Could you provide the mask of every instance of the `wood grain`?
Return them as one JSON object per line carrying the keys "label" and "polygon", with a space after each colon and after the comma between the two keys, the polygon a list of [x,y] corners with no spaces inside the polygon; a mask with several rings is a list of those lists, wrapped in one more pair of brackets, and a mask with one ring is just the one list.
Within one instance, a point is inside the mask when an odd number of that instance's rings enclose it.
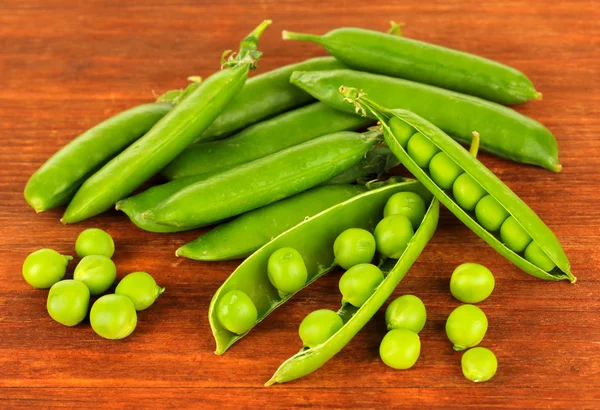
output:
{"label": "wood grain", "polygon": [[[557,1],[479,0],[420,2],[388,1],[196,1],[4,0],[0,4],[0,133],[2,140],[0,176],[0,282],[0,408],[253,408],[308,407],[331,408],[549,409],[600,409],[600,282],[598,277],[600,222],[599,192],[600,170],[600,8],[596,1]],[[154,94],[183,86],[188,75],[206,76],[217,69],[222,50],[235,48],[240,38],[265,17],[275,21],[260,43],[264,55],[259,72],[324,53],[317,45],[280,41],[281,29],[320,33],[344,25],[385,30],[390,19],[406,22],[405,35],[496,59],[524,71],[544,94],[544,101],[525,104],[516,109],[546,124],[557,135],[564,172],[556,174],[482,155],[482,160],[537,212],[559,236],[579,280],[576,285],[543,282],[525,275],[493,251],[444,209],[435,237],[395,293],[418,294],[428,307],[429,321],[422,333],[422,357],[413,369],[403,372],[387,369],[378,358],[378,345],[384,333],[383,314],[378,314],[345,349],[319,371],[299,381],[267,389],[261,387],[280,363],[299,349],[297,329],[302,317],[315,308],[335,308],[339,303],[336,273],[322,279],[278,310],[226,354],[217,358],[206,317],[210,298],[238,262],[204,263],[175,259],[173,250],[202,231],[160,235],[139,231],[120,213],[110,212],[75,226],[60,225],[61,209],[37,215],[25,204],[21,194],[27,178],[45,159],[74,136],[107,117],[133,105],[151,100]],[[86,227],[99,227],[114,235],[119,276],[135,270],[150,271],[167,290],[154,306],[140,314],[134,335],[117,343],[99,339],[87,323],[69,329],[52,321],[45,312],[46,291],[33,290],[20,277],[21,262],[29,252],[45,246],[72,254],[77,234]],[[448,294],[448,279],[454,267],[467,260],[489,265],[498,280],[495,293],[482,304],[491,325],[483,345],[494,349],[500,361],[499,373],[491,382],[477,386],[462,378],[459,353],[453,352],[443,333],[445,317],[458,303]]]}

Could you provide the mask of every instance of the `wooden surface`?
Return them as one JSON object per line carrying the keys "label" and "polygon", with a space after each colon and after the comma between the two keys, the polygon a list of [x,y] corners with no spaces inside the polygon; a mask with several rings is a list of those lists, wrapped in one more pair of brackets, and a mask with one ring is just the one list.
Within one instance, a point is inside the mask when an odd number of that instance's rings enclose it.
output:
{"label": "wooden surface", "polygon": [[[488,409],[495,408],[546,409],[600,409],[600,284],[598,274],[600,259],[600,111],[599,4],[595,1],[530,2],[497,0],[492,2],[316,1],[147,1],[3,0],[0,4],[0,133],[2,140],[0,176],[0,284],[0,409],[49,408],[288,408],[295,407]],[[113,211],[72,227],[59,224],[61,209],[36,215],[21,197],[26,180],[43,161],[75,135],[122,109],[151,100],[154,94],[183,86],[187,75],[208,75],[218,68],[222,50],[236,48],[239,39],[265,17],[275,21],[260,43],[264,55],[259,72],[325,53],[316,45],[280,41],[281,29],[321,33],[342,25],[386,30],[390,19],[406,22],[405,35],[493,58],[525,71],[544,95],[543,101],[526,104],[517,109],[545,123],[557,136],[564,171],[558,174],[481,155],[482,160],[519,194],[557,234],[579,279],[577,284],[543,282],[520,272],[443,209],[437,234],[394,294],[415,293],[428,307],[428,323],[421,334],[422,356],[410,371],[393,371],[378,359],[378,345],[385,332],[382,311],[364,328],[344,350],[314,374],[284,386],[261,387],[277,367],[300,347],[297,329],[302,318],[313,309],[338,307],[337,273],[324,278],[283,306],[222,357],[216,357],[206,315],[211,296],[238,263],[200,263],[174,257],[174,250],[199,232],[164,235],[141,232],[124,215]],[[86,227],[101,227],[114,236],[119,277],[134,270],[150,271],[167,290],[154,306],[139,314],[137,330],[126,340],[111,343],[96,336],[87,322],[71,329],[51,321],[45,310],[47,292],[30,288],[21,277],[21,263],[28,253],[44,246],[72,254],[77,234]],[[482,345],[494,350],[501,364],[493,381],[478,386],[463,379],[459,354],[453,351],[444,334],[445,318],[458,303],[449,294],[448,281],[454,267],[469,260],[490,266],[498,281],[494,294],[482,304],[491,325]]]}

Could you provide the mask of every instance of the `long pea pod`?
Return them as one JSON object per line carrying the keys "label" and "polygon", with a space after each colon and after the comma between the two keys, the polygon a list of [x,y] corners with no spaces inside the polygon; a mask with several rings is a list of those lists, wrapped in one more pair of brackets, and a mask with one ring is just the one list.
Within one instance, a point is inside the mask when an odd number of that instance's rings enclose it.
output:
{"label": "long pea pod", "polygon": [[125,197],[163,168],[197,138],[218,116],[221,112],[243,87],[250,69],[254,68],[261,54],[257,49],[259,37],[271,22],[264,21],[240,43],[240,51],[238,55],[227,60],[223,57],[224,69],[212,75],[158,122],[145,135],[114,158],[88,179],[77,192],[68,207],[61,221],[65,223],[74,223],[98,214],[110,208],[119,200]]}
{"label": "long pea pod", "polygon": [[502,104],[518,104],[531,99],[540,99],[542,94],[536,91],[531,81],[520,71],[492,60],[471,54],[400,36],[356,28],[339,28],[329,32],[322,36],[283,31],[282,36],[285,41],[289,39],[313,42],[322,45],[332,55],[353,69],[402,78],[472,95]]}
{"label": "long pea pod", "polygon": [[282,383],[297,379],[317,370],[336,354],[344,348],[375,314],[390,296],[421,253],[433,235],[437,227],[439,216],[439,201],[429,195],[429,207],[421,223],[400,258],[396,260],[387,260],[382,267],[382,272],[386,275],[384,279],[365,303],[359,309],[345,302],[337,313],[344,321],[344,326],[324,342],[311,348],[305,347],[283,363],[264,386],[268,386],[277,383]]}
{"label": "long pea pod", "polygon": [[[382,106],[409,110],[433,123],[458,141],[469,144],[474,130],[480,132],[482,149],[500,157],[523,163],[537,165],[552,171],[559,172],[562,168],[558,160],[558,145],[552,133],[540,123],[510,108],[474,97],[415,82],[350,70],[334,70],[318,72],[294,72],[290,81],[323,102],[337,109],[351,111],[352,107],[344,101],[338,90],[341,84],[359,89],[369,94],[371,99]],[[366,114],[374,118],[371,112]]]}
{"label": "long pea pod", "polygon": [[409,191],[417,193],[424,198],[431,199],[431,194],[417,181],[412,181],[391,184],[363,193],[323,211],[287,230],[259,249],[242,262],[217,291],[211,301],[208,314],[209,321],[216,344],[216,354],[222,354],[234,343],[247,334],[238,335],[227,330],[221,325],[217,316],[217,307],[220,298],[231,290],[240,290],[247,294],[252,300],[258,312],[258,318],[255,325],[262,321],[275,309],[291,298],[295,294],[280,295],[270,282],[267,273],[267,262],[273,252],[284,247],[292,247],[300,253],[307,267],[308,277],[305,287],[309,285],[323,275],[335,268],[333,249],[333,243],[339,234],[348,228],[362,228],[372,231],[383,215],[383,209],[388,199],[396,192]]}
{"label": "long pea pod", "polygon": [[[364,94],[355,89],[342,86],[339,92],[358,109],[367,109],[377,116],[382,126],[387,144],[406,168],[452,212],[467,226],[499,253],[525,272],[535,277],[546,280],[568,280],[574,283],[577,279],[570,271],[570,262],[555,235],[531,208],[526,205],[521,199],[485,166],[459,144],[437,127],[428,121],[409,111],[398,109],[387,109],[366,98]],[[506,246],[498,237],[481,226],[472,213],[468,213],[456,203],[450,192],[442,189],[432,180],[430,174],[416,164],[397,139],[388,123],[393,116],[414,128],[451,159],[503,207],[551,260],[556,265],[550,272],[546,272]]]}

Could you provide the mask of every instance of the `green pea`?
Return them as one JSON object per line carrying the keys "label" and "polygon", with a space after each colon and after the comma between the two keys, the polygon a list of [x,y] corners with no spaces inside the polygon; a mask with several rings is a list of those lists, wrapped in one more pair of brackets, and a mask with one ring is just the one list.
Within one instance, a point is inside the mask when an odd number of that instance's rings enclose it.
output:
{"label": "green pea", "polygon": [[382,360],[386,365],[395,369],[410,369],[416,362],[420,355],[421,344],[418,334],[408,329],[392,329],[384,337],[380,345],[379,353]]}
{"label": "green pea", "polygon": [[524,255],[526,260],[527,260],[541,269],[547,272],[552,271],[556,266],[552,260],[548,256],[534,240],[526,247]]}
{"label": "green pea", "polygon": [[103,230],[96,228],[90,228],[81,232],[76,241],[76,245],[75,246],[78,256],[83,257],[90,255],[101,255],[110,258],[113,256],[115,249],[114,242],[111,236]]}
{"label": "green pea", "polygon": [[66,326],[74,326],[80,323],[87,315],[90,296],[90,293],[86,285],[81,282],[74,280],[63,280],[54,284],[50,289],[47,300],[47,310],[52,319]]}
{"label": "green pea", "polygon": [[385,319],[388,330],[397,329],[407,329],[417,333],[421,331],[425,325],[427,316],[425,307],[421,299],[413,295],[408,294],[399,297],[389,304],[385,313]]}
{"label": "green pea", "polygon": [[391,215],[381,220],[375,228],[374,235],[379,253],[386,257],[397,259],[401,256],[414,233],[412,225],[408,218],[402,215]]}
{"label": "green pea", "polygon": [[440,150],[429,139],[419,132],[416,132],[409,140],[407,146],[407,153],[414,161],[420,167],[424,169],[428,167],[431,160]]}
{"label": "green pea", "polygon": [[268,273],[268,277],[272,285],[282,294],[294,293],[303,287],[306,283],[308,276],[306,265],[300,253],[296,250],[289,247],[277,249],[269,258],[267,269]]}
{"label": "green pea", "polygon": [[359,307],[363,305],[375,291],[384,278],[383,274],[377,266],[365,263],[354,266],[345,272],[340,279],[339,284],[339,288],[344,300],[354,306]]}
{"label": "green pea", "polygon": [[365,229],[355,228],[350,228],[341,233],[336,239],[334,243],[334,253],[336,262],[344,269],[349,269],[361,263],[370,263],[374,256],[376,248],[375,239],[371,233]]}
{"label": "green pea", "polygon": [[244,292],[237,290],[232,290],[227,293],[219,300],[217,310],[217,316],[219,321],[223,327],[233,333],[240,335],[248,331],[256,322],[258,316],[256,307],[250,297]]}
{"label": "green pea", "polygon": [[411,222],[413,229],[416,230],[420,224],[425,214],[426,210],[425,202],[420,195],[409,191],[404,192],[399,192],[391,196],[384,208],[384,217],[386,217],[397,214],[406,216]]}
{"label": "green pea", "polygon": [[456,268],[452,274],[450,281],[450,289],[453,296],[460,301],[466,303],[477,303],[482,301],[491,295],[495,285],[495,280],[493,275],[489,269],[482,265],[474,263],[463,263]]}
{"label": "green pea", "polygon": [[487,331],[488,323],[485,313],[479,308],[473,305],[465,304],[456,308],[449,316],[446,322],[446,333],[449,339],[453,344],[455,350],[460,351],[478,345],[484,337]]}
{"label": "green pea", "polygon": [[453,193],[456,203],[465,210],[470,211],[474,210],[479,200],[485,196],[487,192],[469,175],[463,172],[456,180],[453,185]]}
{"label": "green pea", "polygon": [[484,228],[491,232],[498,231],[505,220],[510,216],[507,210],[490,195],[486,195],[478,202],[475,208],[475,214],[478,221]]}
{"label": "green pea", "polygon": [[62,255],[54,250],[45,248],[34,252],[27,256],[22,267],[22,274],[27,283],[36,288],[43,289],[49,288],[64,277],[68,263],[73,257],[66,255]]}
{"label": "green pea", "polygon": [[454,160],[452,160],[445,152],[438,152],[432,159],[429,165],[429,169],[430,175],[434,182],[443,189],[447,190],[451,189],[456,180],[463,172],[462,168],[459,167]]}
{"label": "green pea", "polygon": [[497,359],[494,353],[487,348],[479,347],[475,347],[464,353],[461,360],[462,371],[464,376],[469,380],[476,382],[484,382],[490,380],[496,373],[498,365]]}
{"label": "green pea", "polygon": [[406,150],[409,139],[414,135],[416,131],[413,127],[401,120],[394,116],[393,115],[388,124],[397,141],[401,144],[404,149]]}
{"label": "green pea", "polygon": [[90,314],[90,322],[93,329],[97,334],[104,338],[112,340],[117,340],[122,339],[130,335],[136,327],[137,323],[137,316],[134,304],[128,297],[114,294],[109,294],[103,296],[96,300],[91,309]]}
{"label": "green pea", "polygon": [[507,247],[513,251],[518,253],[523,252],[532,239],[513,216],[509,216],[502,225],[500,229],[500,237]]}
{"label": "green pea", "polygon": [[152,305],[157,298],[164,292],[165,288],[157,285],[153,277],[149,274],[145,272],[134,272],[127,275],[120,281],[115,290],[115,294],[116,294],[128,297],[134,304],[136,311],[140,311],[145,309]]}
{"label": "green pea", "polygon": [[89,288],[91,295],[98,295],[104,292],[112,286],[116,278],[116,267],[113,261],[106,256],[96,255],[90,255],[83,258],[76,267],[74,273],[74,279],[83,282]]}
{"label": "green pea", "polygon": [[305,346],[312,348],[326,341],[327,340],[343,327],[343,320],[336,312],[326,309],[321,309],[309,313],[302,321],[299,328],[299,335]]}

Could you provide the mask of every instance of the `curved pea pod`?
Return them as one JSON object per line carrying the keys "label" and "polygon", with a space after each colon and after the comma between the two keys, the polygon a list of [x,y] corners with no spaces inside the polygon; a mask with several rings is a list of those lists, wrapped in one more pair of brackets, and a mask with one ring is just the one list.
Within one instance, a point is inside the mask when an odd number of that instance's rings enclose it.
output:
{"label": "curved pea pod", "polygon": [[[481,148],[497,156],[521,163],[533,164],[558,173],[562,168],[558,159],[558,146],[554,135],[540,123],[510,108],[475,97],[416,82],[350,70],[335,70],[316,72],[294,72],[289,81],[323,102],[337,109],[353,111],[352,106],[345,102],[338,90],[341,84],[362,90],[375,102],[385,107],[405,109],[411,111],[436,125],[459,142],[470,143],[472,136],[472,131],[477,130],[481,136]],[[376,118],[369,111],[366,115]]]}
{"label": "curved pea pod", "polygon": [[321,186],[246,213],[230,221],[224,223],[181,247],[176,251],[176,255],[196,260],[209,261],[215,261],[245,258],[278,235],[309,217],[314,215],[336,204],[344,201],[365,191],[365,187],[357,185],[349,185],[342,184]]}
{"label": "curved pea pod", "polygon": [[396,35],[356,28],[338,28],[321,36],[288,32],[282,32],[283,39],[310,41],[324,46],[330,54],[354,69],[408,79],[416,82],[428,84],[476,96],[502,104],[517,104],[532,99],[541,99],[541,93],[536,91],[531,81],[521,72],[513,68],[495,61],[468,53]]}
{"label": "curved pea pod", "polygon": [[333,249],[333,243],[339,234],[349,228],[362,228],[372,231],[382,217],[385,204],[394,193],[404,191],[411,191],[431,200],[431,194],[417,181],[413,180],[408,182],[396,183],[366,192],[327,209],[307,219],[284,232],[249,256],[229,277],[217,291],[211,301],[209,309],[209,321],[216,344],[216,354],[222,354],[234,343],[247,334],[237,335],[227,330],[221,325],[217,316],[217,308],[220,297],[233,290],[240,290],[248,295],[256,307],[258,314],[257,324],[266,318],[272,311],[291,298],[294,294],[280,295],[269,280],[267,272],[268,259],[273,252],[284,247],[292,247],[300,253],[306,265],[308,275],[307,286],[320,277],[335,268]]}
{"label": "curved pea pod", "polygon": [[[568,280],[575,283],[576,278],[570,271],[570,262],[555,235],[531,208],[530,208],[494,174],[471,154],[441,130],[428,121],[409,111],[397,109],[390,110],[380,106],[362,95],[356,90],[343,87],[339,90],[344,94],[350,103],[354,103],[359,108],[368,109],[377,116],[381,122],[387,144],[406,168],[452,212],[468,227],[498,252],[525,272],[537,278],[548,280]],[[482,227],[472,212],[467,212],[456,203],[450,191],[445,191],[433,181],[428,171],[418,166],[405,150],[392,131],[388,124],[391,117],[395,117],[414,128],[451,159],[503,207],[552,261],[555,266],[550,272],[546,272],[524,258],[522,254],[514,252],[501,242],[500,238]]]}
{"label": "curved pea pod", "polygon": [[318,369],[348,344],[351,340],[377,312],[390,296],[421,253],[433,235],[437,227],[439,216],[439,202],[429,194],[428,198],[429,204],[427,211],[421,223],[400,258],[396,260],[392,259],[386,260],[382,267],[382,272],[386,275],[384,279],[369,298],[359,309],[345,302],[338,312],[344,323],[343,327],[324,342],[311,348],[305,347],[296,354],[284,362],[265,385],[267,386],[277,383],[284,383],[304,376]]}

